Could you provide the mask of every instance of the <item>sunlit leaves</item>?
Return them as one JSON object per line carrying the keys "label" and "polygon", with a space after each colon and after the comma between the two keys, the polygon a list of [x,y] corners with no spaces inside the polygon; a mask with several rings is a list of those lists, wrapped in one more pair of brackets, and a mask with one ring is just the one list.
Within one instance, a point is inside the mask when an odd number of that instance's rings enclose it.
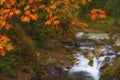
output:
{"label": "sunlit leaves", "polygon": [[10,40],[7,36],[3,35],[1,36],[0,34],[0,54],[1,56],[5,56],[6,52],[6,51],[10,51],[14,49],[14,47],[10,42]]}
{"label": "sunlit leaves", "polygon": [[47,6],[43,4],[42,4],[40,6],[39,4],[39,9],[43,9]]}
{"label": "sunlit leaves", "polygon": [[90,13],[90,16],[92,20],[99,19],[106,19],[107,16],[104,10],[98,9],[92,9]]}
{"label": "sunlit leaves", "polygon": [[38,15],[35,13],[31,14],[31,11],[29,10],[27,10],[25,11],[23,16],[21,16],[20,20],[23,22],[28,22],[28,24],[31,20],[36,21],[38,19]]}
{"label": "sunlit leaves", "polygon": [[21,16],[20,20],[23,22],[28,22],[29,23],[30,22],[30,18],[27,16]]}
{"label": "sunlit leaves", "polygon": [[28,0],[30,4],[34,4],[35,0]]}
{"label": "sunlit leaves", "polygon": [[1,0],[0,2],[0,6],[1,5],[5,2],[7,1],[5,0]]}
{"label": "sunlit leaves", "polygon": [[93,0],[81,0],[81,4],[84,5],[88,2],[91,2]]}

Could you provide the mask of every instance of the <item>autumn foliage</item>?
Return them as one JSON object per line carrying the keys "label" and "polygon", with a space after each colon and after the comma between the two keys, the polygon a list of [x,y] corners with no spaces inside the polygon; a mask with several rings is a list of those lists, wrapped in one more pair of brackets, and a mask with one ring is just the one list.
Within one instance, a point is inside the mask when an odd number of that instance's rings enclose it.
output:
{"label": "autumn foliage", "polygon": [[[88,2],[91,2],[91,0],[59,0],[55,1],[57,0],[1,0],[0,3],[0,28],[1,33],[0,34],[0,55],[4,56],[6,53],[6,52],[14,49],[14,47],[10,41],[10,40],[6,35],[5,37],[4,31],[1,31],[3,28],[4,29],[9,30],[10,28],[14,28],[14,26],[9,23],[9,19],[13,18],[14,16],[18,16],[21,22],[25,22],[28,23],[36,21],[42,18],[41,17],[39,14],[40,12],[38,11],[45,10],[47,14],[47,16],[46,14],[44,20],[44,25],[46,26],[50,25],[55,27],[53,28],[57,30],[62,34],[71,33],[75,33],[78,28],[86,29],[84,28],[87,26],[86,23],[79,23],[79,19],[78,21],[77,16],[73,15],[73,10],[78,10],[78,13],[80,9],[80,5],[84,5]],[[92,10],[91,13],[91,17],[92,19],[96,19],[98,16],[99,15],[99,18],[106,18],[105,12],[102,10]],[[67,26],[66,28],[63,26]],[[98,13],[99,11],[99,14]]]}
{"label": "autumn foliage", "polygon": [[107,16],[104,10],[98,9],[92,9],[90,13],[90,16],[92,20],[99,19],[106,19]]}

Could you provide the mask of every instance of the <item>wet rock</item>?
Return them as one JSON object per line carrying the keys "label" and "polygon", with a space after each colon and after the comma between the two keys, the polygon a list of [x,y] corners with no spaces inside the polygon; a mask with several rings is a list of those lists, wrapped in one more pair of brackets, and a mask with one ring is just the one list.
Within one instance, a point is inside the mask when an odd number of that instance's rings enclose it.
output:
{"label": "wet rock", "polygon": [[47,73],[50,74],[50,75],[55,77],[59,77],[59,76],[64,69],[62,66],[53,64],[50,64],[46,66]]}
{"label": "wet rock", "polygon": [[120,56],[120,52],[117,52],[116,55],[119,56]]}
{"label": "wet rock", "polygon": [[104,61],[107,62],[111,61],[110,60],[110,57],[106,57]]}
{"label": "wet rock", "polygon": [[114,55],[115,53],[115,52],[107,48],[104,48],[99,51],[104,55]]}
{"label": "wet rock", "polygon": [[83,32],[78,32],[78,35],[77,33],[76,37],[78,40],[82,38],[84,34]]}
{"label": "wet rock", "polygon": [[100,41],[109,40],[110,39],[109,34],[105,33],[89,33],[85,35],[87,38],[95,41]]}
{"label": "wet rock", "polygon": [[93,66],[93,60],[90,60],[88,64],[91,66]]}
{"label": "wet rock", "polygon": [[75,72],[70,74],[69,77],[70,75],[70,80],[95,80],[92,75],[88,72],[84,71],[78,71],[80,72]]}
{"label": "wet rock", "polygon": [[100,66],[100,70],[102,70],[108,67],[109,65],[110,64],[106,63],[101,67]]}
{"label": "wet rock", "polygon": [[36,75],[32,77],[31,80],[42,80],[40,75]]}
{"label": "wet rock", "polygon": [[115,43],[114,46],[120,46],[120,37],[119,37],[113,42]]}
{"label": "wet rock", "polygon": [[80,43],[81,42],[76,41],[74,45],[75,47],[76,48],[81,46]]}
{"label": "wet rock", "polygon": [[72,46],[75,44],[71,41],[63,41],[61,42],[63,45]]}

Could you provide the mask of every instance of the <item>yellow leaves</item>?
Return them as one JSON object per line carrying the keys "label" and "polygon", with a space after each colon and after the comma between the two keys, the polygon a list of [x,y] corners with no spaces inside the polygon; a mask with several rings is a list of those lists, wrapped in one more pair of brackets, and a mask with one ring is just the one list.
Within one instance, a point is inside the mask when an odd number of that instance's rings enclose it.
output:
{"label": "yellow leaves", "polygon": [[97,12],[99,10],[95,9],[92,9],[91,12],[91,14],[93,14]]}
{"label": "yellow leaves", "polygon": [[86,0],[81,0],[81,4],[84,5],[86,4]]}
{"label": "yellow leaves", "polygon": [[27,16],[21,16],[21,18],[20,18],[22,22],[28,22],[29,23],[30,22],[30,18]]}
{"label": "yellow leaves", "polygon": [[50,8],[52,9],[56,9],[56,6],[55,5],[51,5]]}
{"label": "yellow leaves", "polygon": [[5,2],[7,1],[5,0],[1,0],[0,2],[0,6],[1,5]]}
{"label": "yellow leaves", "polygon": [[99,18],[104,19],[106,19],[107,16],[103,14],[101,14],[100,13]]}
{"label": "yellow leaves", "polygon": [[92,20],[99,19],[106,19],[107,16],[104,10],[98,9],[92,9],[90,13],[90,16]]}
{"label": "yellow leaves", "polygon": [[81,0],[81,4],[84,5],[88,2],[91,2],[93,0]]}
{"label": "yellow leaves", "polygon": [[3,35],[1,36],[0,37],[0,54],[1,56],[5,56],[6,52],[6,51],[10,51],[14,49],[14,47],[10,42],[10,40],[7,36]]}
{"label": "yellow leaves", "polygon": [[30,6],[28,5],[24,7],[24,10],[26,10],[30,9]]}
{"label": "yellow leaves", "polygon": [[88,2],[92,2],[92,0],[88,0]]}
{"label": "yellow leaves", "polygon": [[26,11],[24,14],[26,15],[21,16],[21,21],[24,22],[28,22],[29,24],[30,20],[36,21],[38,19],[38,15],[36,13],[32,14],[31,15],[30,11]]}
{"label": "yellow leaves", "polygon": [[45,22],[45,25],[50,25],[51,23],[51,21],[49,20]]}
{"label": "yellow leaves", "polygon": [[55,16],[54,16],[50,14],[51,15],[48,15],[47,14],[46,19],[50,19],[44,23],[46,24],[44,25],[51,25],[51,24],[55,26],[59,25],[60,23],[60,21],[56,19],[59,17]]}

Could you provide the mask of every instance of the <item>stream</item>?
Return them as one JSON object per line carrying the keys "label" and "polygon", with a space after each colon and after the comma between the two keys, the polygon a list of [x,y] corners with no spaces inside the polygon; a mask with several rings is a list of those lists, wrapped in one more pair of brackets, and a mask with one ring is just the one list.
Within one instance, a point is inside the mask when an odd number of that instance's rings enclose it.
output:
{"label": "stream", "polygon": [[115,37],[112,37],[109,34],[105,33],[98,32],[93,33],[89,32],[91,33],[78,32],[78,34],[76,36],[76,41],[72,42],[64,42],[63,45],[65,47],[68,49],[72,49],[74,52],[75,53],[69,55],[73,55],[76,60],[76,62],[71,66],[73,67],[67,68],[62,66],[58,66],[54,67],[54,69],[48,72],[53,75],[54,79],[55,80],[100,80],[100,76],[101,76],[103,70],[108,67],[111,66],[113,66],[113,64],[116,58],[120,56],[120,51],[116,52],[113,48],[115,46],[120,46],[120,37],[117,36],[116,40],[111,41],[111,39]]}
{"label": "stream", "polygon": [[[99,80],[103,69],[109,66],[112,66],[113,63],[115,58],[117,57],[116,52],[115,53],[112,49],[113,44],[111,43],[107,43],[105,42],[109,39],[109,35],[107,34],[97,34],[93,35],[93,34],[88,35],[87,33],[87,37],[92,38],[90,39],[94,39],[94,41],[88,40],[87,41],[81,40],[83,37],[84,33],[80,32],[79,34],[78,32],[77,39],[80,39],[76,42],[78,43],[74,43],[71,45],[65,45],[67,49],[68,48],[73,48],[77,47],[77,50],[75,54],[72,55],[77,59],[77,63],[76,61],[75,63],[72,67],[72,68],[68,70],[68,75],[69,79],[64,79],[67,80]],[[98,45],[103,46],[99,48]],[[96,43],[100,43],[96,45],[95,45]],[[97,50],[99,52],[97,53],[96,52]],[[99,54],[99,56],[97,55],[98,54]],[[106,44],[103,44],[104,43]]]}

